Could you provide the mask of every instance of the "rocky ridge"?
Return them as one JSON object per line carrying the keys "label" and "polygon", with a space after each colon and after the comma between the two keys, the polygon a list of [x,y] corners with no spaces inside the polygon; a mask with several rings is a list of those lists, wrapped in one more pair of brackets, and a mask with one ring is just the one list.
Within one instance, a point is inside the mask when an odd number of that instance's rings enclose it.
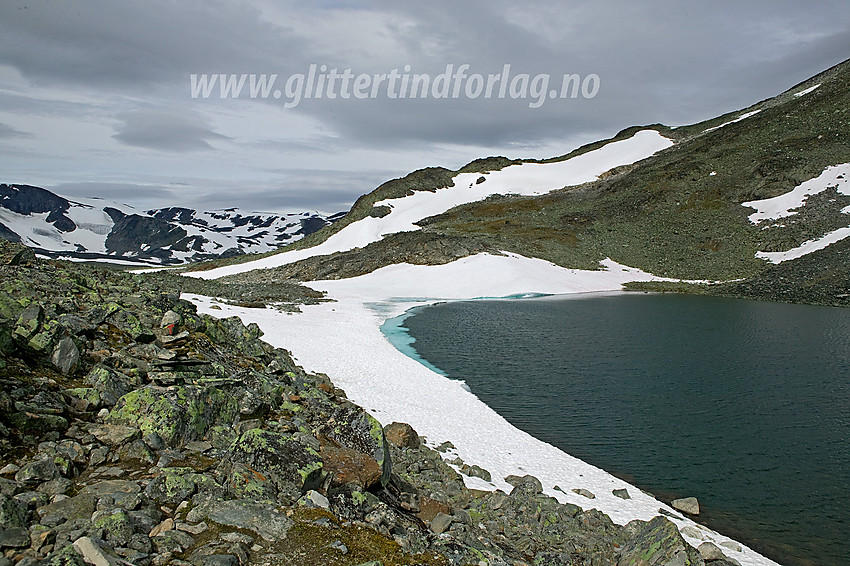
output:
{"label": "rocky ridge", "polygon": [[[3,242],[0,255],[0,566],[67,565],[134,566],[359,565],[675,565],[729,565],[736,550],[705,543],[697,550],[685,543],[672,522],[663,517],[618,526],[597,510],[585,511],[543,495],[541,483],[531,476],[506,478],[514,487],[510,493],[466,489],[460,473],[487,479],[490,473],[471,463],[445,461],[446,454],[428,447],[408,424],[378,422],[323,376],[304,373],[287,352],[264,343],[257,325],[244,326],[237,318],[217,319],[199,314],[167,279],[130,275],[106,269],[39,260],[24,246]],[[294,309],[310,292],[277,295]]]}

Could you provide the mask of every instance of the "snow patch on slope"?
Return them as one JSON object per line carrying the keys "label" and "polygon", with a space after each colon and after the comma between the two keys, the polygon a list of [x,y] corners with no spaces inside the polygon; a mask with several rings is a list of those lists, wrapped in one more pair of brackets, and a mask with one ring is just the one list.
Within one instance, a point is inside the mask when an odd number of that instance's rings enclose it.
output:
{"label": "snow patch on slope", "polygon": [[[753,208],[757,211],[748,217],[751,222],[759,225],[764,224],[764,228],[776,225],[767,221],[775,222],[781,219],[798,214],[800,208],[804,206],[809,197],[820,193],[832,187],[840,194],[850,196],[850,162],[828,167],[818,176],[802,183],[787,193],[772,198],[746,202],[741,205]],[[780,252],[757,252],[755,256],[775,264],[796,259],[827,247],[850,236],[850,226],[837,229],[819,238],[807,241],[792,249]],[[845,214],[850,213],[850,205],[840,211]]]}
{"label": "snow patch on slope", "polygon": [[718,126],[712,127],[704,130],[703,133],[705,133],[713,131],[734,123],[739,122],[752,116],[760,112],[761,108],[744,114],[733,120],[724,123]]}
{"label": "snow patch on slope", "polygon": [[831,187],[835,187],[840,194],[850,195],[850,163],[846,163],[828,167],[818,176],[802,183],[787,193],[771,198],[745,202],[741,205],[752,208],[757,210],[747,218],[752,222],[758,225],[767,220],[776,220],[797,214],[809,196],[818,194]]}
{"label": "snow patch on slope", "polygon": [[[529,163],[509,166],[501,170],[484,173],[465,173],[456,175],[452,186],[432,192],[419,190],[412,195],[395,199],[388,199],[375,204],[390,206],[391,213],[381,218],[367,217],[349,225],[320,244],[311,248],[280,253],[260,260],[199,272],[191,272],[186,275],[207,279],[212,279],[253,270],[278,267],[311,257],[345,251],[365,246],[393,233],[419,230],[415,222],[446,211],[459,205],[482,200],[493,194],[541,195],[552,191],[593,181],[610,169],[637,162],[674,144],[655,130],[641,130],[630,138],[609,143],[600,148],[564,161],[543,164]],[[477,182],[483,176],[484,182]]]}
{"label": "snow patch on slope", "polygon": [[820,83],[794,94],[795,97],[801,97],[812,92],[821,86],[821,83]]}

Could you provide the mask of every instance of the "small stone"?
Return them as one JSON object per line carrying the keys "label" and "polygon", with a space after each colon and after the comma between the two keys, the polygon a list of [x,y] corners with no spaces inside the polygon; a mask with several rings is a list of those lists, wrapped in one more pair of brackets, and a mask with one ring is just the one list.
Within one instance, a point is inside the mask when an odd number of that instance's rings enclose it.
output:
{"label": "small stone", "polygon": [[13,464],[8,464],[1,469],[0,470],[0,475],[10,475],[15,473],[20,470],[20,467]]}
{"label": "small stone", "polygon": [[543,486],[539,479],[531,475],[520,476],[510,475],[504,478],[506,482],[514,487],[510,494],[513,496],[523,493],[531,495],[536,495],[543,492]]}
{"label": "small stone", "polygon": [[739,543],[729,540],[731,541],[725,541],[718,543],[723,547],[727,549],[731,550],[735,552],[742,552],[742,547]]}
{"label": "small stone", "polygon": [[56,533],[46,526],[40,525],[34,525],[30,530],[29,535],[31,548],[36,551],[39,551],[46,546],[54,544],[56,537]]}
{"label": "small stone", "polygon": [[614,489],[613,491],[612,489],[612,494],[617,497],[622,499],[627,500],[631,499],[630,494],[629,494],[627,489]]}
{"label": "small stone", "polygon": [[54,478],[54,479],[44,482],[36,488],[36,491],[42,493],[49,495],[68,495],[71,491],[73,487],[73,482],[65,478]]}
{"label": "small stone", "polygon": [[166,532],[172,530],[175,526],[175,521],[171,518],[167,518],[151,530],[148,536],[152,538],[160,536]]}
{"label": "small stone", "polygon": [[699,515],[700,511],[698,500],[694,497],[688,497],[686,498],[676,499],[672,501],[671,506],[675,509],[691,515]]}
{"label": "small stone", "polygon": [[238,544],[244,544],[248,545],[253,544],[254,540],[251,536],[242,533],[234,532],[228,532],[220,534],[219,538],[227,542]]}
{"label": "small stone", "polygon": [[329,509],[330,503],[327,497],[318,492],[314,490],[309,490],[302,499],[309,507],[318,508]]}
{"label": "small stone", "polygon": [[[198,563],[204,566],[239,566],[240,562],[237,557],[229,554],[215,554],[202,557]],[[172,561],[172,566],[176,561]]]}
{"label": "small stone", "polygon": [[203,522],[196,524],[189,524],[180,522],[175,524],[176,529],[186,532],[193,535],[199,535],[207,531],[209,528],[207,524]]}
{"label": "small stone", "polygon": [[336,540],[327,545],[328,547],[339,551],[345,556],[348,552],[348,548],[341,540]]}
{"label": "small stone", "polygon": [[82,537],[73,542],[73,547],[83,558],[86,562],[94,566],[117,566],[118,562],[116,558],[110,556],[92,539],[88,537]]}
{"label": "small stone", "polygon": [[170,326],[175,326],[180,324],[182,320],[181,315],[176,312],[172,310],[167,310],[164,314],[160,324],[160,328],[166,328]]}
{"label": "small stone", "polygon": [[102,443],[112,447],[119,446],[138,437],[140,433],[137,428],[122,425],[112,424],[93,425],[90,430],[93,435]]}
{"label": "small stone", "polygon": [[595,499],[595,494],[594,494],[588,490],[583,488],[576,488],[571,490],[573,491],[573,492],[589,499]]}
{"label": "small stone", "polygon": [[447,530],[450,526],[453,520],[451,516],[444,513],[440,512],[430,521],[429,528],[436,534],[441,534]]}

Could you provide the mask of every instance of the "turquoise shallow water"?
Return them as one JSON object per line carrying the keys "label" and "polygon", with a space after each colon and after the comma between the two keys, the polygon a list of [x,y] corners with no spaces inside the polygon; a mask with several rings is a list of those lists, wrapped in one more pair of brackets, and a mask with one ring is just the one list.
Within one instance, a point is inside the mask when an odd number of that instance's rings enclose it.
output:
{"label": "turquoise shallow water", "polygon": [[704,510],[700,520],[786,565],[850,565],[850,387],[850,310],[702,297],[655,295],[617,295],[589,298],[454,302],[416,310],[404,320],[386,323],[384,330],[402,350],[426,360],[451,378],[464,379],[474,393],[514,425],[578,457],[618,475],[666,500],[681,496],[698,496]]}

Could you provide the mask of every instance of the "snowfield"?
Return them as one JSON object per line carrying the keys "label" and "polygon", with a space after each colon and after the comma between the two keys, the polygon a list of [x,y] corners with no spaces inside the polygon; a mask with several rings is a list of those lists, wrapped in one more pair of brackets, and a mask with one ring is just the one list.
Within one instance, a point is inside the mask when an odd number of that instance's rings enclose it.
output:
{"label": "snowfield", "polygon": [[[186,275],[206,279],[213,279],[257,269],[275,268],[318,255],[327,255],[366,246],[392,233],[419,230],[415,222],[446,211],[459,205],[482,200],[493,194],[539,195],[566,187],[573,186],[596,180],[600,175],[613,168],[637,162],[674,144],[655,130],[641,130],[629,139],[609,143],[600,148],[564,161],[544,164],[527,163],[485,173],[466,173],[455,175],[453,185],[435,192],[419,191],[406,197],[381,201],[375,205],[387,205],[393,210],[382,218],[367,217],[351,224],[315,247],[281,253],[255,261],[199,272],[191,272]],[[485,180],[477,183],[482,176]]]}

